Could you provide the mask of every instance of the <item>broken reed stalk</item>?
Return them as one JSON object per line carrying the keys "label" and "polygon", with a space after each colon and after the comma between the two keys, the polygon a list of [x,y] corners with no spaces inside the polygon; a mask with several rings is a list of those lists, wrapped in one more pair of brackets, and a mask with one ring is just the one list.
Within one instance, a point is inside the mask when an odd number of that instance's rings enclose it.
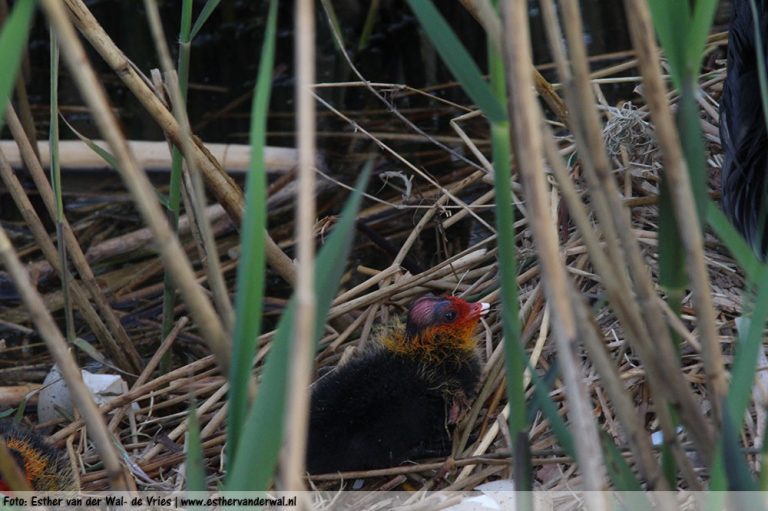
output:
{"label": "broken reed stalk", "polygon": [[103,88],[88,61],[84,50],[62,4],[56,0],[43,0],[42,6],[52,27],[56,31],[64,57],[72,71],[72,75],[100,130],[109,144],[126,187],[130,192],[145,223],[152,229],[156,245],[166,269],[171,275],[197,326],[216,359],[222,373],[227,374],[229,369],[231,350],[230,340],[206,295],[198,284],[189,260],[179,242],[171,230],[154,193],[154,189],[146,176],[138,166],[130,151],[110,108]]}
{"label": "broken reed stalk", "polygon": [[[80,32],[90,43],[139,101],[147,112],[178,148],[183,149],[184,135],[178,122],[154,93],[130,61],[111,39],[81,0],[65,0],[72,21]],[[192,149],[194,163],[201,171],[208,187],[236,224],[241,225],[244,209],[244,198],[242,192],[231,177],[226,174],[216,160],[199,140],[195,139]],[[293,263],[265,231],[267,262],[273,270],[291,285],[295,280],[295,269]]]}
{"label": "broken reed stalk", "polygon": [[[68,220],[65,216],[61,224],[69,256],[91,298],[94,302],[108,330],[102,330],[99,326],[102,320],[89,322],[91,327],[96,327],[94,331],[117,366],[132,374],[138,374],[143,364],[135,347],[99,285]],[[15,140],[22,158],[51,218],[55,218],[55,208],[53,190],[30,142],[12,106],[8,105],[5,118],[12,135]],[[91,306],[79,304],[86,315]]]}
{"label": "broken reed stalk", "polygon": [[[526,2],[518,0],[503,3],[502,16],[506,36],[503,51],[508,76],[509,114],[514,152],[524,190],[529,213],[529,223],[537,248],[547,300],[552,311],[555,336],[573,427],[582,440],[576,444],[580,469],[586,490],[603,490],[607,488],[605,469],[598,432],[592,414],[592,407],[584,386],[583,369],[577,351],[577,330],[570,298],[571,285],[561,259],[555,228],[551,221],[545,179],[540,132],[541,116],[533,91],[532,66]],[[591,499],[590,508],[601,509],[605,503],[599,499]]]}
{"label": "broken reed stalk", "polygon": [[171,101],[172,108],[181,130],[181,151],[185,159],[187,172],[191,178],[191,189],[188,190],[196,225],[199,227],[205,256],[203,260],[214,300],[227,332],[233,332],[234,314],[229,298],[221,269],[220,259],[212,232],[211,224],[205,212],[206,202],[204,185],[198,168],[193,157],[193,139],[186,107],[177,73],[173,67],[156,0],[145,0],[145,6],[152,35],[162,68],[165,86]]}
{"label": "broken reed stalk", "polygon": [[309,420],[310,393],[315,347],[315,318],[317,311],[315,291],[315,185],[316,121],[315,102],[311,87],[315,81],[315,29],[314,2],[310,0],[295,0],[295,49],[294,58],[296,73],[295,97],[297,120],[297,138],[299,154],[296,228],[298,264],[295,294],[296,306],[295,323],[291,345],[292,353],[289,364],[289,375],[285,427],[285,448],[282,466],[283,488],[291,491],[304,490],[305,461]]}
{"label": "broken reed stalk", "polygon": [[111,489],[119,491],[126,491],[130,489],[129,483],[123,472],[117,451],[113,444],[113,439],[89,391],[82,380],[80,370],[70,352],[67,343],[61,334],[38,292],[33,287],[4,229],[0,226],[0,259],[9,274],[30,314],[39,334],[43,339],[69,388],[73,401],[88,427],[89,435],[96,446],[108,476]]}
{"label": "broken reed stalk", "polygon": [[715,321],[715,316],[708,275],[703,252],[703,236],[695,205],[687,166],[669,104],[666,100],[666,89],[662,80],[655,35],[647,5],[643,2],[626,1],[631,36],[643,79],[644,93],[655,127],[656,137],[665,162],[664,168],[668,179],[679,232],[686,251],[686,258],[697,314],[697,323],[701,339],[703,359],[714,417],[719,420],[721,401],[727,395],[728,384]]}

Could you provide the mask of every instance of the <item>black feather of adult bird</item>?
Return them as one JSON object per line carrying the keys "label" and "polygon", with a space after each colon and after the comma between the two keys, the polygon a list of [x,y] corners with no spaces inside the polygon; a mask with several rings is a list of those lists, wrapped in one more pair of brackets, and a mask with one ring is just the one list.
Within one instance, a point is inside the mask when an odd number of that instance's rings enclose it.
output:
{"label": "black feather of adult bird", "polygon": [[406,326],[399,323],[382,333],[373,347],[366,349],[319,379],[312,390],[307,462],[307,470],[313,474],[397,466],[404,461],[431,456],[443,456],[450,453],[450,425],[456,422],[459,408],[473,396],[480,376],[480,366],[472,335],[479,319],[488,309],[488,304],[467,302],[455,297],[437,297],[430,295],[417,300],[411,305]]}
{"label": "black feather of adult bird", "polygon": [[763,108],[758,70],[758,58],[768,65],[765,53],[765,45],[768,40],[768,7],[765,0],[756,0],[758,28],[764,46],[760,52],[755,35],[754,20],[750,0],[734,0],[732,18],[729,33],[727,59],[727,73],[720,102],[720,134],[724,157],[721,173],[722,208],[733,224],[760,257],[764,257],[768,249],[768,239],[766,235],[768,210],[768,146],[768,132]]}

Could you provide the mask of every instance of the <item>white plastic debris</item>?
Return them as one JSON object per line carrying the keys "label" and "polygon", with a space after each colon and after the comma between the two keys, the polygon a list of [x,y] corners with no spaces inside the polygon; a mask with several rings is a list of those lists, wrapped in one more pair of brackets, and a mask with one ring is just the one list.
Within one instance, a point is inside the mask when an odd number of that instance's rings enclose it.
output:
{"label": "white plastic debris", "polygon": [[[38,400],[38,417],[41,422],[45,422],[63,417],[73,417],[73,405],[69,389],[64,380],[58,367],[54,365],[46,377]],[[81,375],[86,386],[91,393],[96,404],[100,406],[127,392],[128,388],[127,384],[121,376],[112,374],[97,374],[81,369]]]}

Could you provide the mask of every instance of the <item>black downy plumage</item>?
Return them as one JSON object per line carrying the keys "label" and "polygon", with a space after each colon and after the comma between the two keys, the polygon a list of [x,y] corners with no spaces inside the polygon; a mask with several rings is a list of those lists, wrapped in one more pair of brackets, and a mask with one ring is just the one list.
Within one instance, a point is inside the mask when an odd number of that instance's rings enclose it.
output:
{"label": "black downy plumage", "polygon": [[[8,420],[2,420],[0,424],[0,434],[33,490],[40,491],[63,491],[71,489],[73,483],[71,471],[64,454],[48,444],[35,432]],[[0,476],[0,491],[9,491],[10,489]]]}
{"label": "black downy plumage", "polygon": [[768,14],[765,0],[756,0],[759,27],[764,51],[759,52],[756,42],[754,20],[749,0],[733,0],[733,13],[729,33],[727,59],[727,73],[720,102],[720,133],[724,156],[721,174],[722,200],[723,211],[759,256],[764,257],[768,248],[768,238],[765,234],[768,227],[768,182],[765,177],[768,172],[768,135],[761,97],[758,70],[758,58],[768,65],[765,55],[765,46],[768,42]]}
{"label": "black downy plumage", "polygon": [[354,357],[321,378],[314,384],[312,392],[307,462],[307,470],[314,474],[338,471],[363,470],[394,466],[408,460],[449,454],[451,445],[449,430],[451,422],[455,422],[456,408],[473,396],[480,375],[480,367],[472,335],[480,316],[488,310],[488,304],[466,302],[456,297],[436,297],[430,295],[417,300],[411,305],[406,326],[399,324],[381,335],[375,346]]}

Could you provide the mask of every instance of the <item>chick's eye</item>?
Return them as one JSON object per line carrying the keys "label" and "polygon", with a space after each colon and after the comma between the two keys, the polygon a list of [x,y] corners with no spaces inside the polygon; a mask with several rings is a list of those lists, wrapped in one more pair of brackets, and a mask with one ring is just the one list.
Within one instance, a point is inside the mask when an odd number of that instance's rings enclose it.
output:
{"label": "chick's eye", "polygon": [[444,319],[449,322],[451,322],[455,320],[457,316],[456,312],[454,311],[449,311],[444,314]]}

